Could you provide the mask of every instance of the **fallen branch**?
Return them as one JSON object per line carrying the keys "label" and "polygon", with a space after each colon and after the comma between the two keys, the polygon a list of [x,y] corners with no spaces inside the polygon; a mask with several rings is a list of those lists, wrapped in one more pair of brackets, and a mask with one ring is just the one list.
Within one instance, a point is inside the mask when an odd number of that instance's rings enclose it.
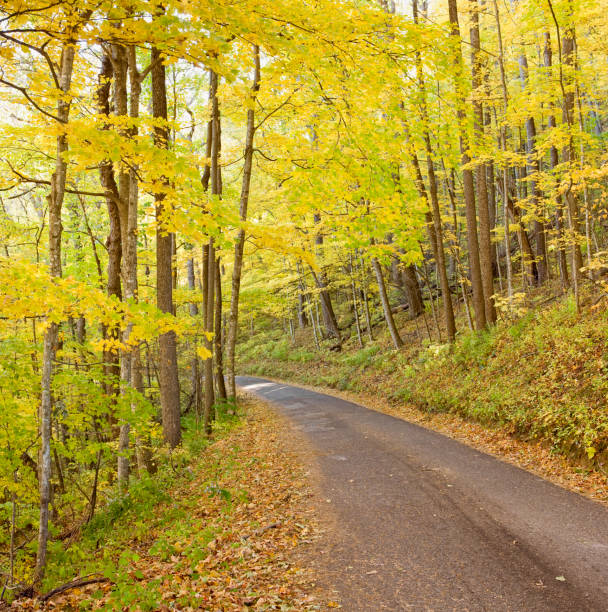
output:
{"label": "fallen branch", "polygon": [[264,527],[259,528],[257,529],[251,534],[246,535],[241,537],[241,540],[244,541],[248,540],[250,537],[254,536],[258,536],[269,530],[278,528],[281,524],[277,522],[276,523],[272,523]]}
{"label": "fallen branch", "polygon": [[47,601],[56,595],[62,593],[71,589],[98,583],[104,583],[109,582],[109,578],[99,575],[92,574],[81,578],[78,578],[54,589],[39,597],[40,602],[45,602]]}

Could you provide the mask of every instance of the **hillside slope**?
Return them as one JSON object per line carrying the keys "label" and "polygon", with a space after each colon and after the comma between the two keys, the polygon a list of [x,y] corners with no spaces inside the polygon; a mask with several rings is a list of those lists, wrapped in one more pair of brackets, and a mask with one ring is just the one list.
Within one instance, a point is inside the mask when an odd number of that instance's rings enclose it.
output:
{"label": "hillside slope", "polygon": [[239,368],[241,372],[262,375],[350,392],[359,396],[372,395],[387,402],[394,409],[414,409],[426,414],[447,413],[491,429],[496,428],[520,440],[538,442],[552,454],[561,454],[580,470],[593,470],[606,474],[608,470],[608,415],[606,411],[606,392],[608,388],[608,319],[601,302],[590,302],[578,316],[572,299],[564,297],[531,310],[516,322],[503,321],[483,333],[462,333],[453,345],[435,344],[417,337],[418,323],[399,319],[403,335],[408,341],[401,351],[391,350],[387,337],[376,331],[378,337],[361,348],[353,337],[344,343],[342,352],[336,353],[327,349],[315,350],[308,329],[297,331],[293,341],[269,322],[244,338],[240,345]]}

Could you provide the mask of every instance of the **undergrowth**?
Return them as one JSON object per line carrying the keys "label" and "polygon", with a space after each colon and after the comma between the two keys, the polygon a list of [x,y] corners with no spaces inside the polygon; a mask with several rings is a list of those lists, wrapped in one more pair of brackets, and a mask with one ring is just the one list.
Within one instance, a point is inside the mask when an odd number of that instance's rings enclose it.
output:
{"label": "undergrowth", "polygon": [[[207,553],[207,546],[222,529],[222,525],[208,525],[192,508],[201,501],[187,496],[176,496],[176,492],[203,477],[202,488],[209,498],[218,496],[223,504],[222,512],[228,517],[234,499],[243,499],[243,492],[225,490],[217,485],[218,478],[227,474],[235,467],[233,455],[222,456],[207,448],[214,442],[205,436],[202,424],[190,415],[183,419],[184,430],[182,447],[173,451],[166,450],[158,462],[158,470],[153,476],[146,473],[139,478],[133,478],[125,495],[117,493],[69,543],[58,540],[52,541],[49,552],[49,562],[43,586],[44,592],[71,580],[76,576],[100,575],[108,579],[112,586],[110,593],[100,589],[93,592],[92,597],[107,600],[101,608],[109,610],[134,606],[142,610],[156,609],[162,599],[161,580],[153,579],[142,583],[142,570],[132,570],[144,553],[160,561],[168,561],[173,555],[185,552],[194,567]],[[221,439],[240,426],[242,418],[219,408],[213,439]],[[185,549],[175,543],[191,538]],[[192,605],[185,597],[181,605]]]}
{"label": "undergrowth", "polygon": [[[608,413],[605,407],[608,388],[608,313],[595,306],[588,307],[578,316],[572,297],[565,297],[544,307],[531,310],[516,321],[502,321],[492,328],[482,332],[461,331],[453,345],[416,339],[410,322],[401,322],[402,333],[410,340],[402,351],[393,351],[385,334],[360,349],[354,338],[345,342],[342,353],[336,354],[324,349],[315,352],[308,332],[300,332],[292,342],[279,330],[264,329],[240,345],[240,370],[247,373],[270,376],[351,391],[376,393],[395,403],[406,403],[429,412],[449,412],[485,425],[502,427],[521,438],[540,441],[555,451],[594,468],[606,471],[608,463]],[[313,352],[316,360],[299,360],[291,356]]]}
{"label": "undergrowth", "polygon": [[[49,603],[21,598],[12,603],[16,610],[37,610],[47,607],[68,610],[217,610],[239,612],[245,609],[315,611],[336,606],[317,585],[313,569],[295,565],[294,547],[307,546],[315,535],[315,524],[309,512],[309,492],[305,474],[280,419],[259,402],[248,398],[239,402],[240,415],[234,416],[234,406],[218,406],[214,440],[207,440],[198,421],[186,417],[182,448],[159,459],[158,473],[132,480],[127,494],[117,496],[98,511],[93,519],[70,542],[54,542],[45,582],[45,589],[69,585],[76,576],[93,577],[95,583],[54,593]],[[303,555],[298,555],[299,564],[304,562]]]}

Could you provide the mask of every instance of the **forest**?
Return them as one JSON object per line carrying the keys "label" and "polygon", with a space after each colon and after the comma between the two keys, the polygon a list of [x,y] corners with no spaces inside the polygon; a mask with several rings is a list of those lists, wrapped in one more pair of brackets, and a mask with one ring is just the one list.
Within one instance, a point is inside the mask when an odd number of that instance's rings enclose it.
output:
{"label": "forest", "polygon": [[[296,572],[265,576],[254,542],[269,537],[280,552],[266,555],[275,573],[292,540],[307,540],[308,524],[298,517],[302,459],[277,459],[283,428],[258,400],[240,391],[239,376],[256,375],[332,390],[356,401],[383,401],[391,414],[405,406],[432,429],[438,413],[535,449],[593,484],[595,500],[608,501],[608,315],[608,14],[601,0],[2,0],[0,11],[0,604],[31,610],[54,600],[67,609],[327,609],[341,605],[328,596],[314,603],[309,579]],[[179,565],[181,580],[199,580],[199,591],[162,579]],[[144,538],[151,525],[179,540]],[[203,499],[212,508],[193,518]],[[158,519],[158,504],[174,508]],[[374,609],[345,602],[346,610]]]}

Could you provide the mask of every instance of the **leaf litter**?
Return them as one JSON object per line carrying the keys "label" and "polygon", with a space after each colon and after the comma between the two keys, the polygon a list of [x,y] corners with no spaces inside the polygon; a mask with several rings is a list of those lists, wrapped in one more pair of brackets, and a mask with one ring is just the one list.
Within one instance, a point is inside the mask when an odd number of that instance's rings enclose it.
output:
{"label": "leaf litter", "polygon": [[301,465],[298,452],[284,439],[289,433],[281,418],[261,402],[248,398],[244,403],[246,415],[242,423],[225,437],[210,445],[190,468],[192,478],[179,480],[170,494],[173,503],[158,504],[143,536],[139,533],[126,540],[123,550],[114,550],[115,571],[109,582],[71,589],[54,597],[45,603],[32,599],[15,602],[14,609],[101,610],[211,610],[215,611],[274,610],[312,611],[340,607],[318,583],[310,552],[319,536],[308,473]]}

